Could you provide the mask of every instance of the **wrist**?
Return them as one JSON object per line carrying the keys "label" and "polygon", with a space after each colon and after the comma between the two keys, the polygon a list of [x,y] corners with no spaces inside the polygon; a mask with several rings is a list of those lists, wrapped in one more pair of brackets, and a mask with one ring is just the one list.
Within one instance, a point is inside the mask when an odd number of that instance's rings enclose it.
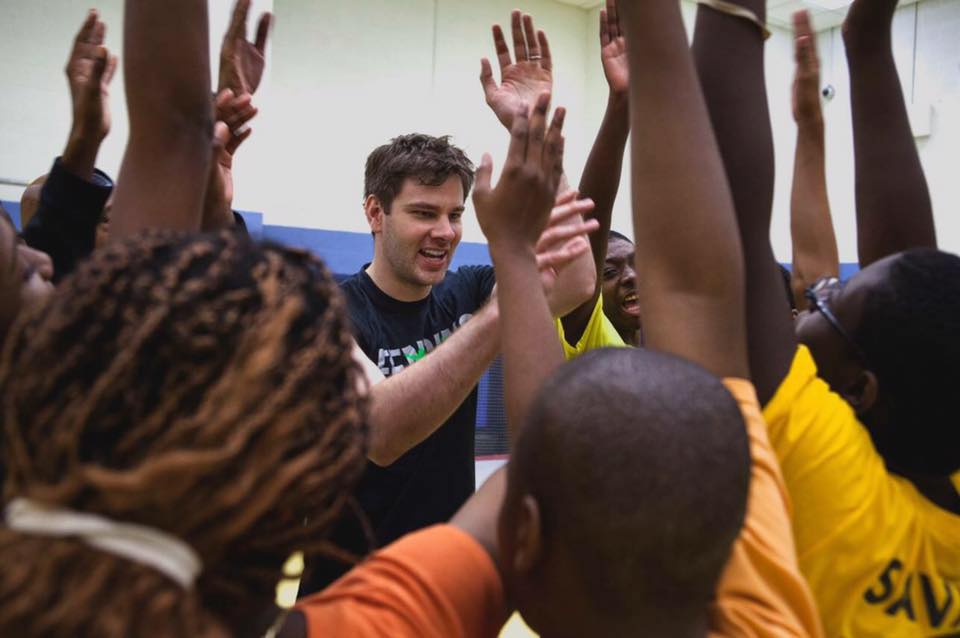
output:
{"label": "wrist", "polygon": [[507,262],[514,263],[528,261],[536,262],[535,245],[528,242],[515,236],[509,236],[501,239],[497,238],[490,241],[489,248],[491,259],[495,262]]}
{"label": "wrist", "polygon": [[796,120],[798,135],[798,139],[802,141],[811,141],[822,142],[825,135],[825,126],[822,117],[811,117],[809,118],[800,118]]}
{"label": "wrist", "polygon": [[623,91],[611,89],[608,96],[608,103],[607,107],[608,111],[619,113],[629,113],[629,96],[628,91],[624,90]]}
{"label": "wrist", "polygon": [[97,137],[84,134],[75,130],[71,133],[61,159],[61,164],[71,173],[89,182],[93,177],[97,157],[100,145],[100,141]]}

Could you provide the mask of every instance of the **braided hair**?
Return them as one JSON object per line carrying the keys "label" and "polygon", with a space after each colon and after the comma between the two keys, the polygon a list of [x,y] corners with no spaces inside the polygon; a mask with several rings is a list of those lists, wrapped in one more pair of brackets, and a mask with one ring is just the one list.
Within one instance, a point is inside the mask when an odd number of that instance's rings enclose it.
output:
{"label": "braided hair", "polygon": [[344,301],[325,265],[310,254],[226,233],[206,236],[153,233],[99,252],[67,279],[43,313],[20,318],[5,345],[0,365],[4,461],[7,469],[4,502],[16,497],[161,529],[187,542],[203,559],[204,568],[193,590],[184,590],[155,570],[99,551],[77,540],[30,537],[0,527],[0,636],[211,636],[251,634],[257,614],[269,613],[284,560],[297,549],[311,555],[332,551],[326,536],[351,497],[366,458],[366,405],[359,367],[353,359]]}

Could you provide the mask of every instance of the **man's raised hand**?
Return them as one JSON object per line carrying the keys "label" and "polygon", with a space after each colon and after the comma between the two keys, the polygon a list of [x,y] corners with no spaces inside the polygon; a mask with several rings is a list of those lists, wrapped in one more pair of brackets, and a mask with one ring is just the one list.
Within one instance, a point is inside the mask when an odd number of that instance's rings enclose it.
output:
{"label": "man's raised hand", "polygon": [[528,115],[527,104],[519,104],[514,115],[507,159],[500,179],[495,189],[491,186],[492,158],[486,153],[478,169],[473,199],[480,225],[492,248],[506,246],[533,251],[549,219],[562,173],[564,139],[561,133],[566,110],[558,108],[548,129],[547,122],[550,94],[546,91],[538,96],[532,114]]}
{"label": "man's raised hand", "polygon": [[70,138],[82,138],[98,144],[104,139],[110,130],[111,122],[109,106],[109,86],[117,66],[117,59],[104,45],[106,26],[100,19],[97,10],[91,9],[75,39],[71,53],[65,69],[71,93],[73,112],[73,126]]}
{"label": "man's raised hand", "polygon": [[512,57],[502,29],[499,25],[493,25],[493,37],[501,74],[501,83],[497,86],[489,59],[482,57],[480,78],[487,103],[508,130],[512,128],[513,119],[521,104],[526,104],[529,109],[542,93],[552,91],[553,84],[552,71],[553,66],[549,43],[544,32],[536,30],[531,16],[513,10],[511,17],[511,26],[514,45],[515,61]]}
{"label": "man's raised hand", "polygon": [[264,12],[259,19],[255,42],[249,42],[246,35],[247,23],[251,0],[237,0],[228,29],[224,37],[220,55],[219,92],[230,87],[237,96],[247,93],[252,94],[256,92],[261,82],[265,67],[266,45],[272,22],[272,13]]}

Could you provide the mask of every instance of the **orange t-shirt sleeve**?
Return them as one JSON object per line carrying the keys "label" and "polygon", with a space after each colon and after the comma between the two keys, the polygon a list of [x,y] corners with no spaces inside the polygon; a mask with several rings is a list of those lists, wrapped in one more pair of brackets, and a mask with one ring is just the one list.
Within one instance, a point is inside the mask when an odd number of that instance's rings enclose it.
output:
{"label": "orange t-shirt sleeve", "polygon": [[746,517],[742,531],[733,548],[730,559],[718,585],[716,601],[711,609],[710,636],[779,636],[818,637],[823,635],[817,610],[810,590],[798,567],[790,517],[790,506],[782,475],[768,436],[754,387],[748,380],[727,379],[723,382],[739,404],[748,430],[752,462],[750,487]]}
{"label": "orange t-shirt sleeve", "polygon": [[502,585],[494,563],[483,547],[463,531],[449,525],[439,525],[408,535],[373,555],[325,590],[299,602],[296,608],[305,615],[309,636],[332,636],[410,638],[482,638],[496,636],[507,618]]}

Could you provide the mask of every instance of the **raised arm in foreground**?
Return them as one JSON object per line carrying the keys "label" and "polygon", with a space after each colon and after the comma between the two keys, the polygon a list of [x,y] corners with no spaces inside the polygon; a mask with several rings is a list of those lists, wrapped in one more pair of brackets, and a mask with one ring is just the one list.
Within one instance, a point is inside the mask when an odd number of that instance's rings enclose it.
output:
{"label": "raised arm in foreground", "polygon": [[[692,51],[735,206],[746,272],[747,333],[749,337],[749,365],[761,405],[767,402],[788,372],[795,348],[794,328],[781,274],[769,240],[774,187],[774,152],[764,73],[764,40],[762,31],[749,20],[722,13],[708,5],[699,6]],[[754,14],[761,24],[765,21],[765,0],[738,0],[735,4],[744,12]]]}
{"label": "raised arm in foreground", "polygon": [[199,230],[211,151],[213,115],[210,93],[207,4],[204,0],[169,0],[165,2],[149,2],[145,0],[126,0],[124,30],[124,75],[130,123],[130,134],[119,176],[113,207],[110,236],[121,239],[150,228]]}
{"label": "raised arm in foreground", "polygon": [[688,49],[679,7],[674,1],[646,0],[621,5],[628,44],[631,83],[630,96],[632,142],[633,207],[637,270],[644,274],[639,289],[647,347],[695,361],[719,377],[749,378],[745,346],[743,262],[730,192],[702,93]]}
{"label": "raised arm in foreground", "polygon": [[910,125],[907,109],[893,55],[892,38],[892,20],[899,0],[875,0],[853,4],[842,29],[850,76],[855,162],[855,183],[859,260],[861,269],[887,256],[909,249],[937,246],[931,198]]}

